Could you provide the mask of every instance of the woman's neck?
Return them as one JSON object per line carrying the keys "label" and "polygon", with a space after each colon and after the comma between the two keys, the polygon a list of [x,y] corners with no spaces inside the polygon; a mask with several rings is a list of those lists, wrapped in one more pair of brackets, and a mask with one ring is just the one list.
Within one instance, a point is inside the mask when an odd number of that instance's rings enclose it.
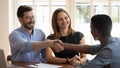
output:
{"label": "woman's neck", "polygon": [[67,36],[68,34],[68,29],[60,29],[60,32],[62,36]]}

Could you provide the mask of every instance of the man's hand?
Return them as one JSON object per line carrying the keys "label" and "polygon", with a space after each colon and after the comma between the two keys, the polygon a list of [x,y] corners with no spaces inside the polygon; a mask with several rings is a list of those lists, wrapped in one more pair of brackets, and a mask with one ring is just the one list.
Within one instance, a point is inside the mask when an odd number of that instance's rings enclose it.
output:
{"label": "man's hand", "polygon": [[57,43],[62,46],[63,42],[61,40],[57,39],[53,41],[55,42],[53,43]]}
{"label": "man's hand", "polygon": [[57,39],[58,40],[53,40],[53,45],[51,47],[55,52],[59,52],[64,50],[65,49],[61,46],[62,42],[63,41],[61,41]]}

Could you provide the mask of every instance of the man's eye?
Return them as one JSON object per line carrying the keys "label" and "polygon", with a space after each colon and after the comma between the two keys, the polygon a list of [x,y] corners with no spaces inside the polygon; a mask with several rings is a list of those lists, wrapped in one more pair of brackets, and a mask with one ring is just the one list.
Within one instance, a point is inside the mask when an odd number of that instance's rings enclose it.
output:
{"label": "man's eye", "polygon": [[65,17],[65,19],[68,19],[68,17]]}
{"label": "man's eye", "polygon": [[34,16],[31,17],[34,18]]}
{"label": "man's eye", "polygon": [[33,19],[35,17],[33,16],[29,17],[26,18],[28,19]]}
{"label": "man's eye", "polygon": [[28,19],[31,17],[26,17]]}

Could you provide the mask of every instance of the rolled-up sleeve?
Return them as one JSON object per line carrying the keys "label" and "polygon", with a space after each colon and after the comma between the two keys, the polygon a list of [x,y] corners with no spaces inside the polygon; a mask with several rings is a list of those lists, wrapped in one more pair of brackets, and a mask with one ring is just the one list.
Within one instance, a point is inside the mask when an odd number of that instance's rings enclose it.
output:
{"label": "rolled-up sleeve", "polygon": [[28,40],[23,39],[23,37],[19,32],[15,31],[13,32],[9,35],[10,47],[11,45],[11,47],[20,51],[27,52],[33,51],[33,45],[32,47],[33,43],[30,41],[26,41]]}
{"label": "rolled-up sleeve", "polygon": [[97,45],[91,45],[91,48],[89,54],[95,55],[99,50],[100,49],[100,45],[99,44]]}

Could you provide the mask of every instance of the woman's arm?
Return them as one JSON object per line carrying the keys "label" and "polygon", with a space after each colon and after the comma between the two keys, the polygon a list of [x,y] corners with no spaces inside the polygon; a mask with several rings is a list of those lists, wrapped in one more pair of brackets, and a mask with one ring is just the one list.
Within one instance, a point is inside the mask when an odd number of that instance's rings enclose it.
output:
{"label": "woman's arm", "polygon": [[55,57],[55,55],[53,51],[49,46],[47,49],[46,47],[46,61],[49,63],[54,63],[59,64],[66,63],[70,63],[74,61],[72,60],[76,60],[80,59],[76,56],[75,56],[72,58],[63,58]]}
{"label": "woman's arm", "polygon": [[49,46],[47,49],[46,47],[46,61],[49,63],[66,63],[67,58],[66,60],[66,58],[61,58],[55,57],[55,55],[53,51]]}

